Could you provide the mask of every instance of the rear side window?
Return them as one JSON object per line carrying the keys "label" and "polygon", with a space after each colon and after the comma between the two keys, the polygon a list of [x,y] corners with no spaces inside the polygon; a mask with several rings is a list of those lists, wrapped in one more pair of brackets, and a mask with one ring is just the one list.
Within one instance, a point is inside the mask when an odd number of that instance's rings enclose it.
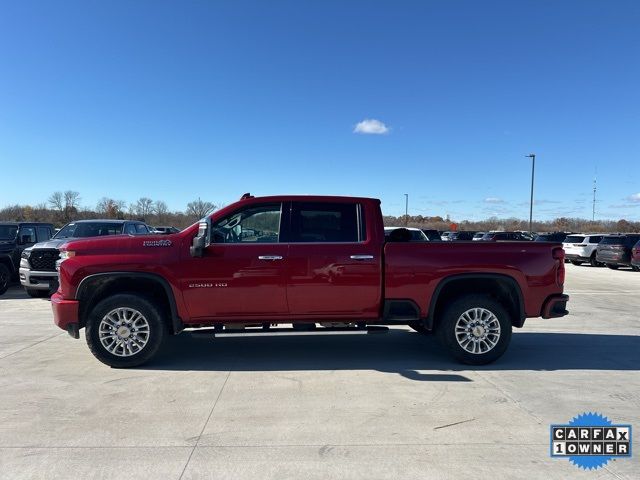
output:
{"label": "rear side window", "polygon": [[589,237],[589,243],[594,244],[595,242],[595,244],[599,243],[602,239],[602,236],[591,236],[593,237]]}
{"label": "rear side window", "polygon": [[36,231],[34,227],[21,227],[18,234],[19,239],[21,239],[22,243],[27,244],[36,243]]}
{"label": "rear side window", "polygon": [[[582,236],[574,235],[569,235],[571,236],[567,236],[563,243],[582,243],[586,237]],[[594,238],[596,237],[591,237]]]}
{"label": "rear side window", "polygon": [[624,237],[622,236],[605,236],[600,243],[604,245],[620,245],[624,243]]}
{"label": "rear side window", "polygon": [[50,227],[46,227],[42,226],[41,227],[37,227],[37,237],[39,242],[45,241],[50,239],[51,237],[51,232],[49,228]]}
{"label": "rear side window", "polygon": [[291,231],[290,242],[318,242],[322,243],[343,242],[358,242],[365,236],[360,220],[360,208],[358,204],[350,204],[314,202],[306,202],[302,203],[294,202],[292,206]]}

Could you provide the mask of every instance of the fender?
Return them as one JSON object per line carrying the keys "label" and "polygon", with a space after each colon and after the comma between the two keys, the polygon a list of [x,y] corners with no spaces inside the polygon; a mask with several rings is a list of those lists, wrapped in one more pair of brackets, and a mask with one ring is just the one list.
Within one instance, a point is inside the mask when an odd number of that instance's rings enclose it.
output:
{"label": "fender", "polygon": [[80,301],[92,280],[103,277],[116,278],[144,278],[159,283],[163,288],[167,296],[170,308],[173,333],[176,334],[181,331],[184,327],[183,323],[178,314],[177,307],[173,291],[167,280],[163,277],[157,274],[138,272],[114,271],[116,272],[110,272],[98,273],[86,276],[81,281],[76,291],[75,298]]}
{"label": "fender", "polygon": [[462,280],[497,280],[508,283],[512,287],[516,293],[517,298],[518,318],[519,322],[513,325],[517,327],[522,326],[526,318],[523,295],[520,286],[515,278],[505,274],[489,273],[466,273],[464,274],[457,274],[446,277],[439,282],[435,289],[430,302],[429,307],[427,320],[429,329],[433,328],[435,308],[439,297],[444,287],[453,281]]}

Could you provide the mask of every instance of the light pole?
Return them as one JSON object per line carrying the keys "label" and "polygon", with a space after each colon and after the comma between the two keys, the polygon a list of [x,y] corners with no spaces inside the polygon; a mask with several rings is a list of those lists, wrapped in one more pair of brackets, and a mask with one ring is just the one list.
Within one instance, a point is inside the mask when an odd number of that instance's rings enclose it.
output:
{"label": "light pole", "polygon": [[532,218],[533,204],[534,182],[535,166],[535,162],[536,154],[531,154],[524,156],[532,159],[532,166],[531,181],[530,204],[530,208],[529,229],[529,233],[532,234]]}
{"label": "light pole", "polygon": [[408,224],[408,195],[409,194],[405,193],[405,226],[409,225]]}

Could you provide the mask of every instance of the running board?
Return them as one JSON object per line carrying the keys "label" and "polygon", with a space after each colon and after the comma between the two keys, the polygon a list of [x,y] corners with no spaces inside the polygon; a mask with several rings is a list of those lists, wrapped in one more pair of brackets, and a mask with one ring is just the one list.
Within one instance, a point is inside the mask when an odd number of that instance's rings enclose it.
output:
{"label": "running board", "polygon": [[264,329],[256,328],[215,330],[215,328],[200,328],[191,330],[187,329],[182,331],[196,337],[207,337],[214,338],[217,336],[255,336],[268,334],[276,336],[281,335],[304,335],[328,332],[357,333],[375,334],[388,332],[389,328],[384,326],[367,326],[365,327],[321,327],[309,330],[305,330],[290,328],[272,328]]}

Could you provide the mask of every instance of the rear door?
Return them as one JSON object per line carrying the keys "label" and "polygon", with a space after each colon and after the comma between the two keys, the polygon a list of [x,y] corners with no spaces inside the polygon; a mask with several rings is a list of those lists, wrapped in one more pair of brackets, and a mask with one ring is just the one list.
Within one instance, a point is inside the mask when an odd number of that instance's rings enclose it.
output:
{"label": "rear door", "polygon": [[379,246],[367,231],[364,219],[364,206],[358,203],[312,202],[294,202],[290,206],[290,223],[286,238],[289,245],[287,294],[290,314],[298,319],[337,317],[345,319],[378,318],[381,295],[381,254]]}

